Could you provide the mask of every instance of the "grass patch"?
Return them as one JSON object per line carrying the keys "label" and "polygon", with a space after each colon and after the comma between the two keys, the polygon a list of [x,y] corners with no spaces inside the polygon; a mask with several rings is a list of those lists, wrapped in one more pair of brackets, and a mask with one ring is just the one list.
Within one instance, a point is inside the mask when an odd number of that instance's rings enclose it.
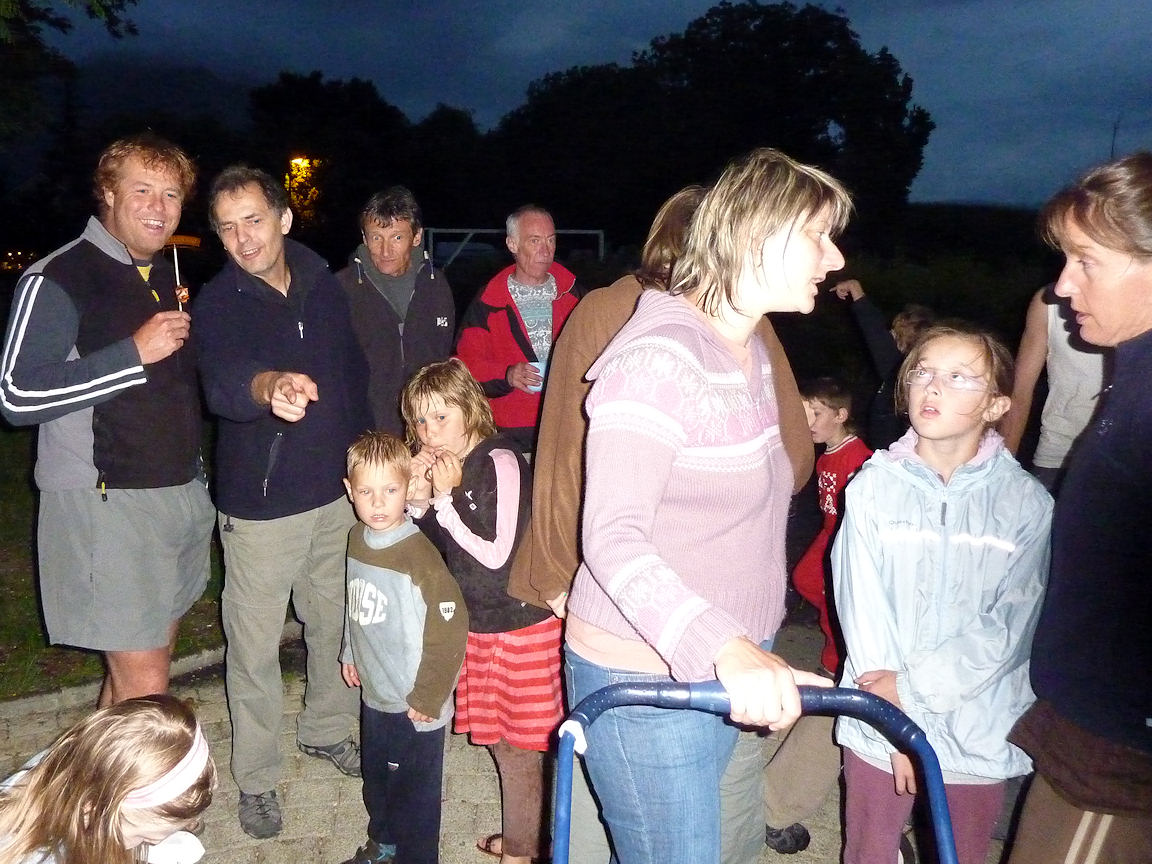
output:
{"label": "grass patch", "polygon": [[[48,645],[40,611],[33,542],[36,508],[36,496],[33,479],[35,429],[0,428],[0,701],[100,680],[104,672],[99,653],[79,649]],[[176,646],[177,658],[223,645],[219,603],[223,580],[222,558],[218,542],[213,537],[209,583],[206,592],[182,620]]]}
{"label": "grass patch", "polygon": [[[0,596],[6,622],[0,628],[0,701],[97,681],[103,677],[104,669],[99,652],[48,644],[40,612],[33,562],[30,555],[22,562],[0,561]],[[175,656],[180,657],[223,646],[223,634],[220,619],[220,602],[221,573],[219,547],[214,538],[212,546],[212,572],[206,593],[181,620]]]}

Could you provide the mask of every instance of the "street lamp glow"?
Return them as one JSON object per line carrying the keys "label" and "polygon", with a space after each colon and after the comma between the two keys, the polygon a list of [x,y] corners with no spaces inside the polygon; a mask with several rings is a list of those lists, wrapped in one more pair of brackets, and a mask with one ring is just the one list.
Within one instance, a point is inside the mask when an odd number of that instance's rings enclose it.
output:
{"label": "street lamp glow", "polygon": [[322,160],[304,156],[290,158],[288,171],[284,180],[293,211],[305,224],[314,221],[316,214],[316,204],[320,194],[315,182],[315,172],[322,164]]}

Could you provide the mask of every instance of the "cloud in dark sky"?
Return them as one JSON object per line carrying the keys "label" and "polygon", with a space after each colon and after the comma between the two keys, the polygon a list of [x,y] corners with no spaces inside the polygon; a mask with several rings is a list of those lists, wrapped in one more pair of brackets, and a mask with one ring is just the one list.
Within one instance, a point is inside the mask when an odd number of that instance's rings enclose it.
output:
{"label": "cloud in dark sky", "polygon": [[1145,0],[1016,0],[964,0],[956,2],[841,0],[865,47],[873,50],[886,44],[915,82],[915,99],[930,111],[937,125],[925,154],[925,165],[912,191],[915,199],[989,201],[1035,205],[1083,170],[1110,157],[1114,122],[1120,118],[1115,154],[1152,146],[1152,17]]}
{"label": "cloud in dark sky", "polygon": [[[937,125],[912,193],[913,200],[956,200],[1036,205],[1086,167],[1108,158],[1117,119],[1116,154],[1152,145],[1152,14],[1144,0],[840,0],[822,5],[843,8],[868,51],[887,46],[915,82],[914,100],[930,111]],[[274,79],[282,69],[305,73],[319,68],[327,77],[372,79],[383,97],[417,121],[441,102],[471,110],[480,127],[489,127],[522,102],[531,81],[575,65],[627,62],[655,36],[678,32],[715,3],[696,0],[592,0],[579,4],[446,0],[331,3],[314,0],[283,0],[273,5],[216,0],[182,3],[143,0],[131,13],[141,35],[114,43],[96,26],[79,21],[73,34],[52,41],[78,62],[109,49],[125,54],[164,53],[177,62],[206,66],[235,85],[256,86]]]}

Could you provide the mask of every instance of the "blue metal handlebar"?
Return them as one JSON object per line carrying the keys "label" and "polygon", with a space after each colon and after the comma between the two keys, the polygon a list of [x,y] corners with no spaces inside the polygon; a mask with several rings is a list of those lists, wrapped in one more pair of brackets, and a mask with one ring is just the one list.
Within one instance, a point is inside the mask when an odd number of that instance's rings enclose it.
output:
{"label": "blue metal handlebar", "polygon": [[[552,864],[568,864],[573,756],[577,733],[571,724],[578,726],[580,734],[605,711],[618,706],[637,705],[675,709],[701,710],[716,714],[727,714],[730,710],[729,696],[718,681],[692,684],[671,683],[624,683],[607,686],[589,695],[577,705],[561,729],[558,764]],[[854,689],[801,686],[799,690],[803,714],[843,714],[869,723],[901,750],[910,752],[918,758],[923,770],[925,786],[940,864],[958,864],[943,780],[938,760],[924,732],[898,708],[880,697]]]}

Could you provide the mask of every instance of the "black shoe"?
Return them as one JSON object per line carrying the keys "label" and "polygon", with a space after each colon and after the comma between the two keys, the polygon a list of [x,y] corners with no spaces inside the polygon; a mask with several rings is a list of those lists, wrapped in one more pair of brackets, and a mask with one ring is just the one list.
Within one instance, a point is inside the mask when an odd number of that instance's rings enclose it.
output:
{"label": "black shoe", "polygon": [[776,829],[766,825],[765,830],[765,842],[768,847],[779,854],[793,854],[805,850],[809,845],[811,837],[808,830],[801,823],[794,823],[782,829]]}
{"label": "black shoe", "polygon": [[361,764],[359,748],[350,735],[349,737],[335,744],[324,746],[308,745],[298,741],[298,749],[307,755],[329,761],[340,771],[350,777],[361,777]]}
{"label": "black shoe", "polygon": [[240,824],[245,833],[257,839],[266,839],[280,834],[282,829],[282,816],[275,789],[259,794],[240,793],[238,812]]}

